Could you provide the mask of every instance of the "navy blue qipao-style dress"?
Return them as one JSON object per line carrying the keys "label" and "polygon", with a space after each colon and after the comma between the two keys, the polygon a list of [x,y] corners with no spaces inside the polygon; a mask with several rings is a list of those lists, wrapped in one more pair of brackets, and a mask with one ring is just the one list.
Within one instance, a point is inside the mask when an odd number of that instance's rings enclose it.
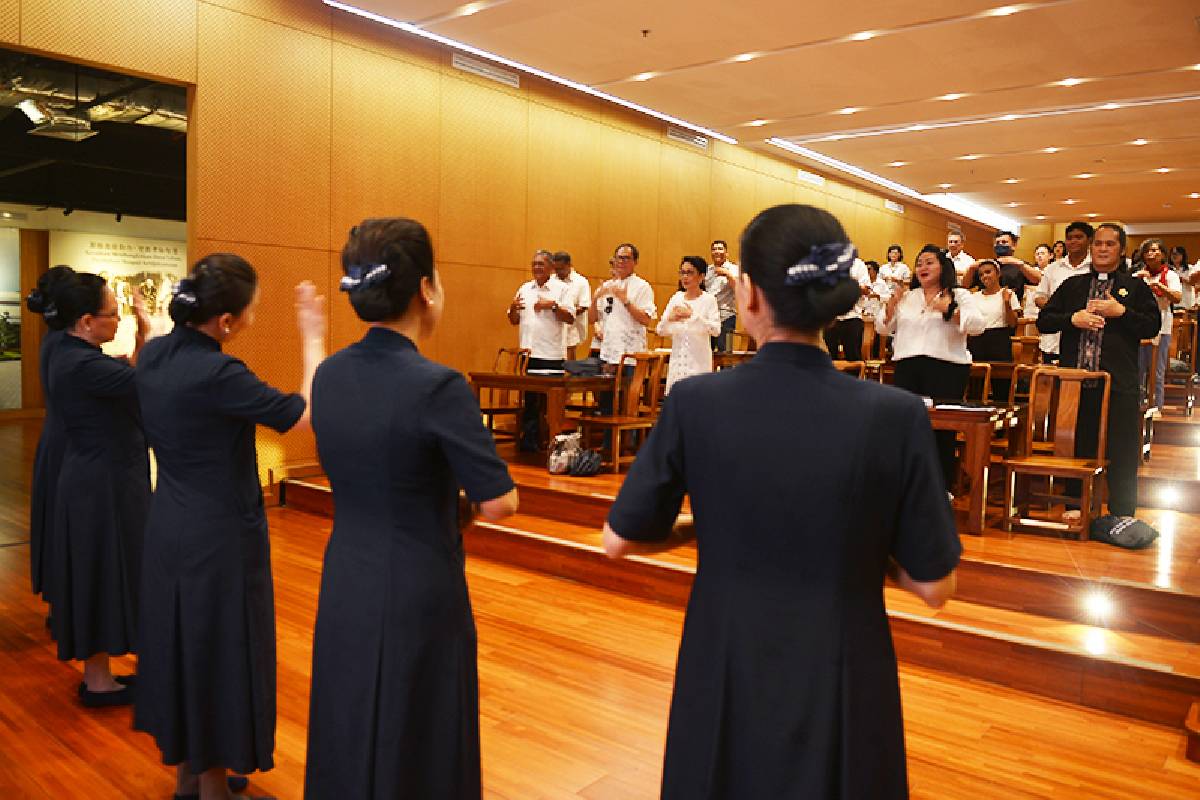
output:
{"label": "navy blue qipao-style dress", "polygon": [[377,326],[357,343],[329,357],[318,369],[313,386],[313,423],[320,459],[333,487],[335,522],[325,556],[315,633],[305,795],[310,800],[421,798],[444,800],[479,800],[480,776],[476,633],[467,586],[458,516],[459,485],[474,502],[490,501],[509,492],[514,485],[480,416],[479,405],[462,374],[421,357],[411,339]]}
{"label": "navy blue qipao-style dress", "polygon": [[896,661],[883,599],[884,575],[891,556],[919,582],[943,578],[956,566],[961,549],[941,479],[930,423],[921,399],[903,391],[846,376],[833,369],[829,356],[815,347],[770,342],[751,361],[735,369],[686,379],[675,385],[654,428],[625,481],[608,519],[615,532],[630,540],[665,540],[685,493],[690,497],[697,539],[698,568],[685,619],[667,738],[662,795],[670,800],[758,799],[785,800],[888,800],[907,796],[906,763]]}
{"label": "navy blue qipao-style dress", "polygon": [[185,763],[194,774],[219,766],[243,773],[272,768],[276,714],[276,651],[273,592],[268,531],[257,467],[254,427],[260,423],[283,433],[301,418],[306,404],[300,395],[281,393],[261,381],[240,360],[222,353],[218,341],[186,325],[176,325],[171,333],[147,343],[139,359],[137,384],[148,438],[157,462],[157,480],[146,530],[138,685],[133,726],[154,736],[167,764]]}
{"label": "navy blue qipao-style dress", "polygon": [[63,425],[65,448],[54,494],[54,516],[46,570],[52,613],[52,630],[61,660],[82,660],[98,654],[120,655],[136,651],[138,602],[144,530],[150,495],[149,463],[136,394],[135,370],[124,361],[107,356],[98,347],[67,333],[57,343],[48,370],[51,412]]}
{"label": "navy blue qipao-style dress", "polygon": [[30,566],[32,591],[47,600],[51,599],[49,584],[49,563],[48,549],[51,544],[57,484],[66,447],[66,435],[62,422],[50,401],[49,369],[55,353],[67,334],[60,330],[49,330],[43,338],[39,350],[39,375],[45,401],[45,415],[35,454],[31,484],[30,511]]}

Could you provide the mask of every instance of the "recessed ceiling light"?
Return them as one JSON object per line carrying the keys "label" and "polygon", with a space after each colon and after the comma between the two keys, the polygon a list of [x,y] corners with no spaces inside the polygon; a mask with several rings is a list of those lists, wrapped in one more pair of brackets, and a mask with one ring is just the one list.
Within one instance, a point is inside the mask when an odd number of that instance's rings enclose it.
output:
{"label": "recessed ceiling light", "polygon": [[1019,207],[1020,203],[1015,201],[1011,201],[1011,202],[1006,203],[1006,206],[1012,208]]}
{"label": "recessed ceiling light", "polygon": [[1187,196],[1191,199],[1200,199],[1200,193],[1196,192],[1192,192]]}
{"label": "recessed ceiling light", "polygon": [[485,9],[490,4],[487,2],[480,1],[478,2],[470,2],[456,9],[455,15],[460,17],[473,15]]}
{"label": "recessed ceiling light", "polygon": [[1009,178],[1004,180],[1003,183],[1010,184],[1016,184],[1021,182],[1021,179],[1013,177],[1015,178]]}
{"label": "recessed ceiling light", "polygon": [[1061,151],[1063,149],[1059,147],[1050,146],[1050,147],[1043,148],[1041,152],[1048,154],[1054,154]]}
{"label": "recessed ceiling light", "polygon": [[862,109],[858,107],[844,107],[836,112],[837,114],[846,115],[851,115],[858,112]]}
{"label": "recessed ceiling light", "polygon": [[1171,172],[1173,168],[1165,167],[1155,168],[1154,172],[1161,174],[1165,174]]}
{"label": "recessed ceiling light", "polygon": [[1122,108],[1121,104],[1111,102],[1098,107],[1102,110],[1117,110]]}
{"label": "recessed ceiling light", "polygon": [[1007,114],[998,118],[999,120],[1004,121],[1014,121],[1020,118],[1015,114]]}
{"label": "recessed ceiling light", "polygon": [[1085,172],[1075,175],[1076,178],[1081,179],[1090,179],[1096,175],[1092,173]]}
{"label": "recessed ceiling light", "polygon": [[1024,6],[1018,5],[1009,5],[995,8],[982,12],[981,16],[1000,17],[1009,16],[1020,12],[1024,10]]}
{"label": "recessed ceiling light", "polygon": [[952,188],[953,184],[949,183],[941,183],[943,184],[939,184],[939,188],[943,189],[944,190]]}
{"label": "recessed ceiling light", "polygon": [[736,55],[730,61],[741,63],[752,61],[760,56],[760,53],[754,52],[747,52]]}
{"label": "recessed ceiling light", "polygon": [[1130,145],[1141,146],[1148,144],[1149,140],[1142,138],[1131,140]]}
{"label": "recessed ceiling light", "polygon": [[1041,215],[1041,214],[1034,217],[1038,220],[1044,220],[1047,218],[1046,215]]}
{"label": "recessed ceiling light", "polygon": [[1052,85],[1069,88],[1082,84],[1088,81],[1088,79],[1070,77],[1052,83]]}
{"label": "recessed ceiling light", "polygon": [[958,160],[962,160],[967,161],[977,160],[983,157],[982,155],[978,154],[968,154],[957,157]]}
{"label": "recessed ceiling light", "polygon": [[867,31],[861,31],[848,36],[847,39],[851,41],[867,41],[876,37],[880,33],[877,31],[869,30]]}
{"label": "recessed ceiling light", "polygon": [[749,122],[745,123],[746,126],[751,127],[759,127],[764,126],[770,123],[770,120],[764,119],[756,119]]}
{"label": "recessed ceiling light", "polygon": [[890,162],[887,166],[891,167],[896,168],[907,166],[909,162],[903,161],[896,161]]}
{"label": "recessed ceiling light", "polygon": [[935,98],[942,101],[955,101],[967,97],[967,93],[956,93],[948,93]]}
{"label": "recessed ceiling light", "polygon": [[1071,205],[1077,204],[1080,201],[1077,199],[1069,198],[1062,201],[1064,204]]}
{"label": "recessed ceiling light", "polygon": [[1088,213],[1086,216],[1089,218],[1098,218],[1100,215],[1096,213]]}
{"label": "recessed ceiling light", "polygon": [[651,71],[639,73],[631,77],[631,80],[641,82],[647,81],[659,75],[659,73]]}

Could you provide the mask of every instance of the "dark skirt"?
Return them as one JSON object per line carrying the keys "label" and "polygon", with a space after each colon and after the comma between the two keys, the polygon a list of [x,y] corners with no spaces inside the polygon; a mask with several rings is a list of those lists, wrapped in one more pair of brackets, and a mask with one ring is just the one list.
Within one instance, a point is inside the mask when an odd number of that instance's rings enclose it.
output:
{"label": "dark skirt", "polygon": [[1012,362],[1012,343],[1011,338],[1016,331],[1012,328],[1004,327],[1002,328],[989,328],[979,335],[968,337],[967,345],[974,362]]}
{"label": "dark skirt", "polygon": [[152,734],[167,765],[185,764],[193,774],[220,766],[243,774],[272,768],[276,717],[276,658],[273,592],[267,524],[261,507],[244,515],[188,513],[185,506],[172,502],[163,491],[161,479],[147,527],[139,650],[139,682],[135,705],[134,728]]}
{"label": "dark skirt", "polygon": [[71,499],[57,503],[48,554],[52,630],[61,660],[81,660],[103,653],[116,656],[136,651],[138,600],[143,550],[143,537],[150,495],[148,458],[144,457],[117,469],[107,460],[66,453],[56,489],[57,497]]}
{"label": "dark skirt", "polygon": [[48,413],[37,446],[32,475],[30,513],[30,566],[32,590],[35,594],[41,594],[47,601],[51,600],[49,563],[53,562],[48,552],[52,541],[56,491],[66,447],[66,437],[61,425],[53,414]]}

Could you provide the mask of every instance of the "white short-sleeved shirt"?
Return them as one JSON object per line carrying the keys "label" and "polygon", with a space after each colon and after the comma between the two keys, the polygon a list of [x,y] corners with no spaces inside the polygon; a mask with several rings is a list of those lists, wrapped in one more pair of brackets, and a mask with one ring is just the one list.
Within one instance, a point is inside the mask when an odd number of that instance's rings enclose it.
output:
{"label": "white short-sleeved shirt", "polygon": [[[611,312],[605,318],[602,341],[600,347],[600,357],[606,364],[617,364],[621,359],[622,355],[645,351],[647,347],[646,328],[634,319],[622,303],[614,302]],[[638,275],[631,275],[623,281],[614,281],[617,286],[625,285],[629,304],[649,315],[650,319],[656,319],[657,315],[652,286]],[[605,305],[608,298],[603,298]]]}
{"label": "white short-sleeved shirt", "polygon": [[873,319],[878,319],[882,312],[884,304],[890,296],[892,292],[892,285],[887,281],[877,275],[876,279],[870,284],[872,291],[879,297],[869,297],[865,298],[864,315],[869,316]]}
{"label": "white short-sleeved shirt", "polygon": [[1196,289],[1190,284],[1182,279],[1186,277],[1190,278],[1200,271],[1200,260],[1196,264],[1189,266],[1184,266],[1180,273],[1182,288],[1182,293],[1181,306],[1186,309],[1191,309],[1197,304]]}
{"label": "white short-sleeved shirt", "polygon": [[[1003,288],[993,294],[989,295],[982,292],[972,293],[978,309],[984,320],[984,329],[1001,328],[1007,328],[1003,296]],[[1015,293],[1011,293],[1009,307],[1020,314],[1020,303]]]}
{"label": "white short-sleeved shirt", "polygon": [[963,250],[956,256],[952,257],[951,260],[954,264],[955,268],[960,284],[961,284],[966,273],[969,268],[976,260]]}
{"label": "white short-sleeved shirt", "polygon": [[[1066,256],[1053,262],[1043,271],[1042,278],[1036,290],[1036,296],[1048,299],[1066,279],[1090,271],[1091,265],[1090,256],[1086,256],[1079,265],[1072,265]],[[1053,354],[1059,354],[1059,347],[1060,333],[1041,334],[1039,347],[1042,352]]]}
{"label": "white short-sleeved shirt", "polygon": [[[562,303],[574,313],[576,318],[574,323],[568,325],[566,336],[566,347],[573,347],[587,338],[588,322],[588,315],[586,310],[590,307],[591,299],[591,291],[589,281],[573,269],[567,279],[562,281],[565,285]],[[556,274],[555,278],[561,281]]]}
{"label": "white short-sleeved shirt", "polygon": [[[715,273],[715,266],[709,263],[705,275],[705,291],[716,298],[721,321],[737,314],[736,297],[734,287],[728,279]],[[740,268],[736,263],[727,260],[723,266],[731,272],[735,277],[740,275]]]}
{"label": "white short-sleeved shirt", "polygon": [[910,291],[898,301],[894,317],[882,317],[882,328],[877,321],[877,328],[893,336],[893,358],[896,362],[909,357],[925,356],[953,363],[970,364],[973,358],[967,348],[967,337],[984,332],[983,318],[971,293],[961,287],[953,290],[959,309],[959,321],[957,325],[944,319],[942,313],[926,307],[924,293],[919,288]]}
{"label": "white short-sleeved shirt", "polygon": [[564,360],[566,355],[567,324],[558,319],[554,311],[550,309],[535,312],[534,305],[541,300],[551,300],[565,306],[569,305],[563,300],[567,286],[552,275],[545,283],[539,286],[533,279],[520,286],[518,293],[524,304],[519,321],[520,348],[529,349],[531,358],[550,360]]}
{"label": "white short-sleeved shirt", "polygon": [[[860,287],[867,287],[871,285],[870,275],[865,263],[860,259],[856,258],[850,269],[849,276],[858,281]],[[839,320],[862,318],[867,306],[867,296],[861,295],[849,312],[838,317]]]}
{"label": "white short-sleeved shirt", "polygon": [[[1171,300],[1169,296],[1156,294],[1155,296],[1160,312],[1161,319],[1160,334],[1171,335],[1173,328],[1173,316]],[[1182,289],[1182,282],[1177,272],[1168,268],[1158,276],[1145,278],[1147,284],[1153,286],[1154,283],[1159,283],[1167,288],[1171,293],[1179,293]]]}
{"label": "white short-sleeved shirt", "polygon": [[[713,295],[703,292],[695,299],[689,300],[683,291],[678,291],[671,297],[657,326],[657,334],[671,337],[672,345],[666,384],[667,393],[675,382],[689,376],[712,371],[712,356],[711,337],[720,334],[721,322],[717,300]],[[687,305],[691,310],[691,316],[681,321],[671,321],[672,312],[680,305]]]}
{"label": "white short-sleeved shirt", "polygon": [[898,283],[909,284],[912,277],[912,272],[910,268],[902,262],[896,262],[894,265],[889,263],[881,264],[878,273],[879,277],[889,282],[893,289]]}

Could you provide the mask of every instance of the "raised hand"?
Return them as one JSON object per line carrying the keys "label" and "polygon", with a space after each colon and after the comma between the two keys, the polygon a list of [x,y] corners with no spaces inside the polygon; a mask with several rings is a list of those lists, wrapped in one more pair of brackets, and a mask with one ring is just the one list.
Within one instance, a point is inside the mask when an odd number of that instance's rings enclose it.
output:
{"label": "raised hand", "polygon": [[318,295],[315,285],[310,281],[303,281],[295,287],[295,309],[297,325],[302,337],[306,340],[318,339],[323,341],[326,329],[325,296]]}

